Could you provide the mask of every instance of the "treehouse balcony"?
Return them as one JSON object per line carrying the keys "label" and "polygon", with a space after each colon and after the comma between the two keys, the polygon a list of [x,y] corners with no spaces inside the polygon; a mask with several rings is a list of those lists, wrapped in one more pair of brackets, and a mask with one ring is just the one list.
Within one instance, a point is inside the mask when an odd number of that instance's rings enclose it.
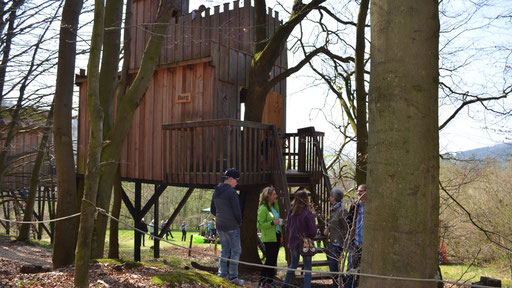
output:
{"label": "treehouse balcony", "polygon": [[[311,128],[299,129],[298,133],[288,133],[284,135],[279,135],[274,131],[276,126],[232,119],[213,120],[167,124],[163,125],[163,169],[164,181],[170,185],[187,186],[191,185],[204,186],[216,185],[221,179],[222,174],[227,168],[234,167],[240,171],[241,175],[240,185],[266,185],[273,184],[276,180],[277,176],[284,173],[290,182],[288,186],[310,187],[322,184],[325,172],[322,156],[324,133],[315,131]],[[281,162],[282,168],[278,167]]]}
{"label": "treehouse balcony", "polygon": [[223,172],[228,168],[233,167],[239,170],[241,175],[239,187],[254,185],[274,185],[279,191],[283,191],[284,201],[289,208],[289,197],[292,187],[309,190],[318,215],[328,215],[328,197],[331,187],[323,158],[323,139],[324,133],[315,131],[312,127],[299,129],[297,133],[289,133],[279,136],[276,126],[232,119],[212,120],[166,124],[162,126],[162,152],[163,182],[172,186],[197,187],[212,188],[221,181]]}
{"label": "treehouse balcony", "polygon": [[276,155],[274,148],[276,141],[272,131],[275,126],[231,119],[221,119],[219,120],[211,120],[169,124],[163,125],[163,169],[164,181],[170,185],[181,186],[209,186],[218,184],[224,171],[228,168],[233,167],[237,168],[241,174],[240,185],[263,185],[271,183],[272,175],[275,171]]}

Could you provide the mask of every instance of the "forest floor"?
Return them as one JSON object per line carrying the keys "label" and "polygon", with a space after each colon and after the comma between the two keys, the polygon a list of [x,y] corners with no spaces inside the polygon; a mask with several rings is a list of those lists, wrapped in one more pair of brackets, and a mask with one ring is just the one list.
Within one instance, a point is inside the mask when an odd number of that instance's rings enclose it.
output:
{"label": "forest floor", "polygon": [[[74,270],[73,266],[57,269],[52,269],[51,254],[51,247],[42,246],[15,241],[13,238],[0,235],[0,287],[73,287],[73,278]],[[212,279],[201,279],[199,272],[192,276],[188,275],[190,268],[186,267],[177,267],[161,261],[139,265],[132,262],[101,261],[97,263],[91,263],[89,275],[90,287],[210,287],[236,287],[222,280],[225,283],[207,282]],[[258,275],[248,275],[245,287],[257,287]],[[26,273],[20,272],[28,265],[39,271],[35,273]],[[159,285],[155,283],[154,278],[161,279],[163,283]],[[186,252],[178,257],[187,258]],[[172,284],[166,283],[165,279],[170,280]],[[206,278],[221,278],[206,276]],[[176,282],[182,280],[182,284]],[[199,284],[193,284],[196,280]]]}
{"label": "forest floor", "polygon": [[[111,260],[103,260],[90,264],[89,277],[90,287],[219,287],[235,287],[226,281],[207,273],[192,268],[190,262],[198,260],[198,255],[188,256],[186,250],[173,249],[172,254],[177,258],[166,260],[162,258],[141,263],[131,261],[123,262]],[[15,241],[13,237],[0,235],[0,287],[73,287],[74,266],[70,266],[58,269],[52,269],[52,255],[50,246]],[[256,287],[260,276],[258,271],[240,270],[240,278],[247,280],[243,287]],[[312,287],[330,287],[330,279],[318,282],[314,282]],[[445,287],[461,287],[463,286],[445,284]],[[22,272],[26,268],[36,270],[31,272]],[[277,283],[281,282],[276,278]]]}

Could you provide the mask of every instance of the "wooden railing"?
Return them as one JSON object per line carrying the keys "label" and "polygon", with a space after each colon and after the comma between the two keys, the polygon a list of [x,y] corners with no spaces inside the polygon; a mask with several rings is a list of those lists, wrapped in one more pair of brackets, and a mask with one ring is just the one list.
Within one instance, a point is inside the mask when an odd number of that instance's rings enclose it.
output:
{"label": "wooden railing", "polygon": [[228,168],[233,167],[239,170],[241,174],[240,185],[270,184],[276,155],[273,150],[275,144],[272,125],[268,125],[231,119],[214,120],[169,124],[163,125],[163,162],[164,176],[167,183],[171,185],[196,186],[210,186],[219,183],[223,172]]}

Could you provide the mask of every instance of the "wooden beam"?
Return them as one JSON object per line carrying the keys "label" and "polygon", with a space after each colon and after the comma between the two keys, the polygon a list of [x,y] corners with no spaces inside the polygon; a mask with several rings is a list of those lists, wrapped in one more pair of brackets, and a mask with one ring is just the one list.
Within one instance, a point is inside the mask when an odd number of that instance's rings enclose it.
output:
{"label": "wooden beam", "polygon": [[171,216],[166,223],[164,227],[160,232],[158,236],[161,238],[168,230],[170,226],[173,222],[183,207],[194,190],[194,188],[189,188],[180,202]]}
{"label": "wooden beam", "polygon": [[152,206],[156,203],[158,203],[158,200],[161,195],[165,190],[167,188],[167,184],[161,184],[157,186],[155,184],[155,191],[151,198],[150,198],[141,211],[142,216],[140,217],[143,217],[148,213]]}
{"label": "wooden beam", "polygon": [[133,219],[134,217],[135,219],[135,213],[136,215],[135,209],[133,205],[127,195],[123,188],[122,191],[122,195],[121,193],[122,199],[129,212]]}
{"label": "wooden beam", "polygon": [[[42,223],[39,223],[39,229],[43,228],[47,233],[50,237],[51,238],[53,238],[53,235],[46,225]],[[43,221],[43,219],[34,209],[33,213],[34,217],[39,221]]]}

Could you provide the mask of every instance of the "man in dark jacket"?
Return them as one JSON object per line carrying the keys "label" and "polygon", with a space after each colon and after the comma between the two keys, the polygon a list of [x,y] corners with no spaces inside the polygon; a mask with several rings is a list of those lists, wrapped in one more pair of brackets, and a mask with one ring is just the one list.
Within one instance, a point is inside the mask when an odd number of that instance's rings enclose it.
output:
{"label": "man in dark jacket", "polygon": [[219,264],[218,276],[226,278],[232,283],[236,285],[243,285],[244,281],[238,278],[238,263],[230,261],[228,270],[228,259],[238,261],[241,253],[240,231],[240,227],[242,220],[242,214],[238,195],[234,188],[238,183],[241,174],[234,168],[230,168],[225,171],[223,176],[224,182],[217,185],[213,195],[210,208],[211,212],[216,218],[217,232],[222,246]]}

